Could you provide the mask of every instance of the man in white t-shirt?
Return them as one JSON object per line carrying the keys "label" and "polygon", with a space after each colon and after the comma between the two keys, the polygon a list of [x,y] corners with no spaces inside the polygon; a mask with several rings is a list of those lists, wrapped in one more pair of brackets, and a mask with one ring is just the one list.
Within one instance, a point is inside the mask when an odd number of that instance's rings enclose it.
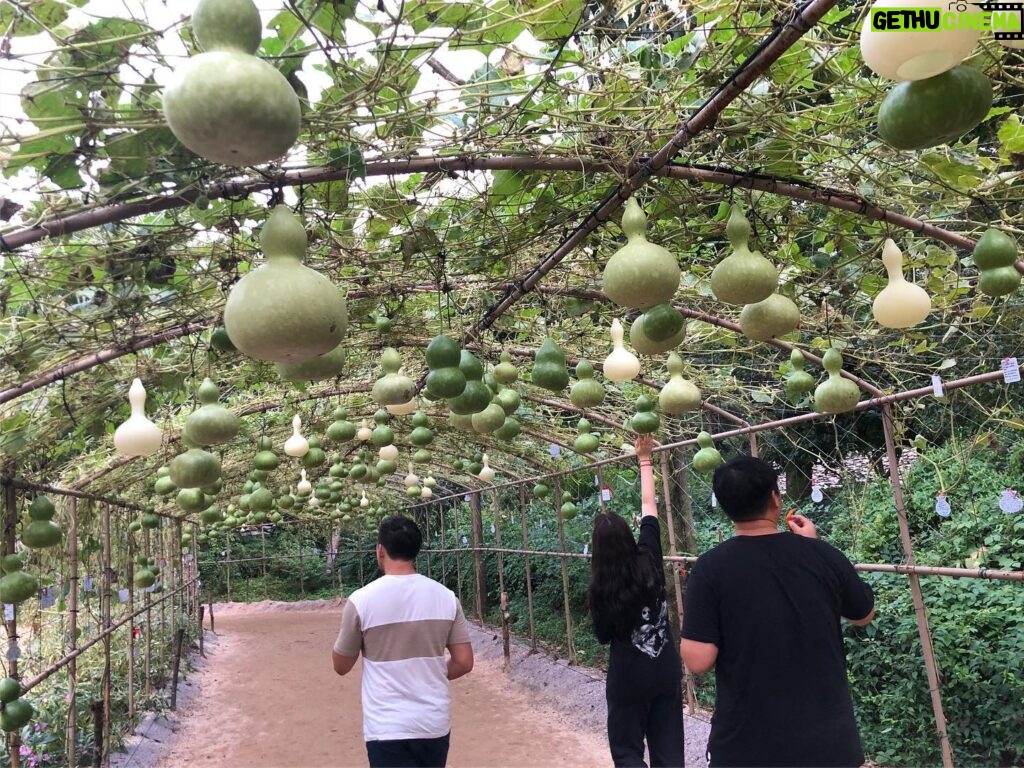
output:
{"label": "man in white t-shirt", "polygon": [[451,722],[449,682],[472,671],[474,661],[467,623],[457,596],[443,585],[416,572],[415,560],[422,544],[422,534],[414,521],[394,515],[383,520],[378,532],[377,558],[384,575],[352,594],[342,608],[341,627],[333,648],[333,667],[340,676],[350,672],[361,652],[363,657],[361,693],[366,747],[371,768],[402,766],[444,767],[448,753]]}

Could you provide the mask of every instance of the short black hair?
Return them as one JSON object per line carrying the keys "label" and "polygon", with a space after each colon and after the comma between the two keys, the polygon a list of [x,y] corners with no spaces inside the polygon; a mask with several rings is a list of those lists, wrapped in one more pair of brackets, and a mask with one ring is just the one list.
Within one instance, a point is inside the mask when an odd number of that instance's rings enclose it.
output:
{"label": "short black hair", "polygon": [[411,519],[400,516],[390,516],[381,521],[378,534],[378,543],[382,545],[390,558],[394,560],[409,561],[415,560],[422,545],[422,534],[417,524]]}
{"label": "short black hair", "polygon": [[777,471],[769,464],[757,458],[748,456],[738,456],[719,466],[715,471],[713,478],[713,490],[716,498],[727,516],[734,522],[743,522],[760,518],[767,508],[773,492],[778,491],[778,482]]}

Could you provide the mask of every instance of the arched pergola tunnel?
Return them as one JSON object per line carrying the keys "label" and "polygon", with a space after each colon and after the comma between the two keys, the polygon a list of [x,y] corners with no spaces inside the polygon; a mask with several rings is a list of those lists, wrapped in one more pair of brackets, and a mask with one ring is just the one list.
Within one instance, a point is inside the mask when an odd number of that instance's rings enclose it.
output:
{"label": "arched pergola tunnel", "polygon": [[[757,436],[824,419],[766,394],[775,356],[799,347],[813,366],[832,341],[850,334],[853,369],[842,371],[867,396],[858,409],[878,413],[898,524],[902,563],[859,563],[862,570],[904,574],[911,592],[943,765],[954,764],[920,578],[946,576],[1021,581],[1020,571],[917,565],[902,494],[898,457],[905,431],[919,428],[920,419],[899,404],[925,402],[935,391],[919,384],[955,354],[967,375],[945,385],[947,392],[999,381],[992,354],[1014,356],[1020,344],[1009,340],[1020,314],[1015,300],[988,302],[969,286],[974,273],[919,247],[930,289],[939,284],[941,320],[922,332],[881,336],[864,321],[873,288],[844,288],[849,256],[816,274],[794,250],[781,259],[789,286],[800,284],[804,322],[796,341],[745,342],[739,325],[700,289],[712,262],[688,230],[709,206],[744,190],[769,211],[759,217],[761,239],[779,246],[800,241],[788,219],[825,231],[842,228],[865,240],[902,231],[911,241],[943,243],[967,258],[978,234],[991,220],[1019,235],[1012,171],[966,188],[969,168],[952,183],[928,163],[860,140],[838,147],[829,133],[804,128],[794,136],[861,169],[880,156],[882,171],[861,177],[809,160],[789,173],[765,171],[759,151],[720,152],[738,133],[772,141],[773,119],[760,131],[754,93],[776,70],[794,52],[813,50],[824,66],[855,45],[859,15],[844,26],[832,0],[812,0],[794,9],[779,3],[763,33],[737,16],[728,56],[706,71],[717,79],[695,82],[710,96],[669,117],[637,143],[587,142],[585,153],[522,141],[454,141],[440,153],[411,157],[405,145],[366,141],[359,160],[267,169],[241,177],[201,168],[154,194],[156,176],[137,179],[108,202],[67,212],[57,207],[0,231],[0,253],[21,283],[0,298],[6,316],[9,300],[39,316],[39,327],[3,337],[10,372],[0,378],[0,417],[24,445],[4,441],[5,553],[15,551],[19,510],[28,493],[66,497],[67,558],[41,558],[69,587],[59,616],[67,635],[49,666],[31,658],[21,682],[27,690],[66,675],[74,714],[77,660],[102,649],[103,683],[95,714],[98,745],[108,744],[112,720],[118,720],[116,643],[127,649],[127,720],[158,686],[167,661],[178,656],[182,634],[201,622],[197,545],[204,535],[198,519],[156,499],[157,528],[125,533],[131,520],[151,507],[146,480],[177,451],[179,418],[191,404],[180,383],[159,391],[168,371],[194,385],[205,371],[230,387],[226,400],[245,421],[244,435],[223,450],[226,488],[244,481],[255,435],[283,441],[293,410],[321,429],[334,403],[346,405],[354,422],[374,415],[369,396],[377,351],[389,346],[403,350],[410,373],[422,370],[414,360],[436,330],[449,331],[484,360],[507,350],[525,370],[540,336],[557,335],[567,348],[569,364],[602,357],[607,344],[588,337],[599,323],[575,327],[588,313],[602,322],[618,311],[593,280],[615,243],[614,215],[629,196],[648,190],[659,223],[651,238],[677,247],[692,271],[677,307],[692,323],[684,357],[706,386],[700,417],[671,420],[662,434],[661,494],[671,506],[673,478],[687,482],[673,456],[701,426],[757,454]],[[427,407],[437,433],[429,469],[449,491],[419,505],[406,501],[398,472],[375,499],[375,510],[403,505],[430,526],[436,509],[440,538],[426,553],[425,569],[449,581],[448,559],[454,559],[454,587],[481,619],[487,613],[488,555],[497,558],[497,594],[506,596],[504,557],[524,557],[529,629],[536,643],[530,562],[558,561],[568,654],[575,656],[569,563],[585,561],[585,553],[567,551],[563,519],[557,513],[558,551],[532,549],[524,509],[535,479],[549,478],[556,506],[564,477],[630,463],[616,452],[634,395],[660,387],[656,369],[631,384],[609,390],[606,406],[581,410],[562,398],[521,385],[523,436],[508,444],[446,427],[441,403]],[[268,368],[212,351],[204,334],[219,322],[224,293],[252,245],[246,229],[260,214],[252,199],[292,188],[317,242],[314,264],[345,286],[355,314],[349,369],[335,382],[282,392]],[[64,260],[89,272],[79,286],[109,292],[121,278],[100,275],[89,253],[121,250],[128,264],[156,251],[170,254],[171,263],[227,264],[222,273],[198,265],[188,276],[200,287],[142,309],[125,306],[84,332],[72,311],[48,296],[47,268]],[[110,382],[142,376],[164,415],[165,444],[154,461],[116,458],[103,437],[80,427],[79,418],[102,427],[123,403],[123,390]],[[494,241],[454,235],[452,226],[477,214],[485,229],[501,221],[491,210],[505,199],[492,192],[499,174],[517,174],[542,188],[574,187],[565,206],[545,215],[537,196],[519,228],[501,223]],[[285,511],[280,527],[297,529],[298,555],[261,552],[255,563],[295,558],[301,563],[347,555],[303,549],[304,529],[365,529],[373,520],[324,519],[324,510]],[[346,214],[329,197],[341,188],[388,222],[389,232],[354,248],[334,226]],[[571,421],[581,415],[605,432],[605,460],[573,466],[547,455],[548,446],[572,447]],[[1020,61],[987,43],[983,53],[1011,116],[1020,99]],[[852,82],[859,118],[836,125],[857,135],[876,89],[844,62],[834,67]],[[94,634],[79,638],[79,580],[98,573]],[[428,231],[441,247],[395,269],[381,256]],[[130,589],[136,554],[161,561],[163,593]],[[694,525],[682,508],[669,514],[670,560],[686,564],[696,552],[679,544]],[[486,451],[507,482],[484,486],[453,458]],[[449,182],[482,194],[442,225],[424,213],[466,199],[439,189]],[[518,498],[522,542],[501,539],[504,493]],[[505,250],[509,267],[496,277],[476,267],[470,251]],[[359,179],[386,178],[392,208],[415,203],[395,217]],[[943,348],[953,333],[980,340],[988,331],[999,336],[997,346]],[[203,567],[230,575],[239,562],[225,533],[223,555]],[[383,311],[398,321],[392,334],[366,333],[367,319]],[[554,63],[571,39],[564,38],[544,79],[524,91],[527,98],[557,84]],[[19,620],[17,609],[7,621],[8,647],[19,651]],[[608,32],[582,15],[577,28],[599,40]],[[836,82],[814,92],[818,104],[841,95]],[[714,371],[729,365],[753,375],[728,381]],[[472,540],[463,547],[444,537],[464,525]],[[365,551],[356,551],[359,583],[370,577]],[[777,95],[783,112],[795,103],[788,81]],[[675,609],[683,610],[681,573],[674,571]],[[69,761],[74,759],[76,717],[68,717]],[[444,76],[466,96],[474,86],[449,72]],[[200,203],[226,206],[205,224]],[[305,146],[319,150],[324,140],[311,131]],[[489,513],[496,527],[490,540],[482,521]],[[566,132],[590,130],[585,115]],[[415,301],[437,296],[437,312]],[[989,155],[996,154],[994,132],[985,135]],[[347,461],[352,446],[330,446]],[[738,43],[746,34],[759,40],[752,48]],[[399,179],[422,174],[415,189]],[[8,747],[17,766],[17,734]],[[963,216],[947,215],[963,199]],[[200,227],[214,236],[196,243]],[[16,652],[8,671],[19,674]],[[36,335],[45,354],[33,354]],[[205,551],[217,550],[218,531]],[[296,480],[274,476],[286,488]],[[142,638],[133,629],[144,616]],[[124,575],[128,590],[114,589]]]}

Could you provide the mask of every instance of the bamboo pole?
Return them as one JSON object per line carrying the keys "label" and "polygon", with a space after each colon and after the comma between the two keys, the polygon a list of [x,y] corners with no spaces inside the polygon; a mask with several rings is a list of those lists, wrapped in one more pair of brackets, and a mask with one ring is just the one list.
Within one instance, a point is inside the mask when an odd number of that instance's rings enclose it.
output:
{"label": "bamboo pole", "polygon": [[[940,687],[940,674],[934,652],[926,609],[917,573],[909,573],[908,578],[914,605],[920,641],[922,646],[937,734],[944,768],[953,768],[953,754],[949,740]],[[889,470],[900,533],[901,542],[907,562],[911,566],[915,565],[913,546],[902,493],[898,459],[895,448],[894,423],[891,405],[886,403],[882,407],[883,426]]]}
{"label": "bamboo pole", "polygon": [[486,586],[486,573],[481,552],[483,532],[480,492],[474,491],[470,493],[471,537],[474,590],[474,606],[477,617],[482,623],[485,617],[487,607]]}
{"label": "bamboo pole", "polygon": [[[145,631],[144,684],[143,689],[146,697],[151,697],[153,692],[152,683],[152,601],[152,594],[148,589],[143,592],[144,607],[146,619],[145,624]],[[152,556],[150,533],[150,529],[143,529],[143,552],[148,557]]]}
{"label": "bamboo pole", "polygon": [[109,749],[111,728],[111,639],[110,628],[112,623],[111,616],[112,565],[111,558],[110,525],[110,505],[103,503],[101,507],[101,527],[103,564],[101,586],[102,584],[101,608],[104,636],[103,644],[104,662],[102,683],[103,745],[101,752],[103,766],[110,766],[110,753]]}
{"label": "bamboo pole", "polygon": [[504,554],[500,551],[501,545],[501,513],[499,492],[494,490],[493,495],[492,513],[495,537],[495,546],[497,550],[497,560],[500,608],[503,642],[504,666],[505,672],[511,668],[510,652],[508,596],[505,589],[504,566]]}
{"label": "bamboo pole", "polygon": [[[662,491],[665,501],[665,516],[667,524],[669,544],[669,556],[677,556],[677,549],[670,483],[670,453],[662,452],[660,457],[662,481]],[[677,614],[677,627],[682,625],[684,606],[680,571],[678,566],[670,560],[670,567],[672,575]],[[685,701],[689,712],[693,713],[696,708],[696,699],[693,675],[683,666],[683,676],[685,692]]]}
{"label": "bamboo pole", "polygon": [[[17,506],[17,492],[13,484],[4,484],[3,542],[5,555],[14,554],[16,550],[16,527],[18,519]],[[4,616],[7,642],[8,676],[18,678],[18,640],[17,605],[12,605],[10,617]],[[20,768],[21,760],[19,749],[21,743],[19,730],[6,733],[8,749],[12,768]]]}
{"label": "bamboo pole", "polygon": [[559,545],[561,552],[559,556],[561,567],[565,621],[569,663],[574,664],[578,661],[575,647],[570,605],[569,579],[564,532],[564,522],[560,512],[561,498],[560,480],[555,478],[553,488]]}
{"label": "bamboo pole", "polygon": [[[67,538],[67,552],[69,563],[68,581],[70,586],[66,606],[68,633],[65,642],[68,653],[72,654],[77,650],[78,590],[78,525],[77,498],[71,496],[68,501],[69,524]],[[68,706],[66,731],[67,735],[67,761],[69,766],[77,766],[77,657],[73,656],[68,660]]]}
{"label": "bamboo pole", "polygon": [[[127,636],[128,648],[127,666],[128,670],[128,716],[129,722],[135,723],[136,707],[136,666],[137,644],[134,629],[134,624],[129,624]],[[134,585],[136,548],[134,536],[129,532],[128,540],[127,585],[128,593],[127,610],[130,617],[135,611]]]}
{"label": "bamboo pole", "polygon": [[299,570],[300,594],[303,598],[305,596],[304,587],[304,553],[303,530],[301,521],[298,521],[296,525],[299,550]]}
{"label": "bamboo pole", "polygon": [[525,495],[526,489],[524,484],[519,484],[519,502],[525,574],[527,597],[529,630],[531,647],[531,651],[535,651],[537,647],[534,613],[532,579],[530,556],[524,552],[529,547]]}

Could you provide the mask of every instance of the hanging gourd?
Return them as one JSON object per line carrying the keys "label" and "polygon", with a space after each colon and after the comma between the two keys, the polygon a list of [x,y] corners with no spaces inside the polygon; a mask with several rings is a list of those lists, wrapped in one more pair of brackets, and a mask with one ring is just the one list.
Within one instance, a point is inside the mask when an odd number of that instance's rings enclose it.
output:
{"label": "hanging gourd", "polygon": [[312,469],[325,465],[327,458],[326,454],[321,447],[320,440],[314,436],[308,439],[308,449],[304,456],[301,457],[302,465],[308,469]]}
{"label": "hanging gourd", "polygon": [[426,349],[426,360],[429,371],[425,381],[425,387],[429,395],[436,400],[456,397],[462,394],[466,386],[466,377],[460,369],[461,353],[458,343],[454,339],[442,334],[432,339]]}
{"label": "hanging gourd", "polygon": [[412,397],[406,402],[398,404],[390,404],[385,406],[386,410],[392,415],[407,415],[416,411],[419,406],[416,397]]}
{"label": "hanging gourd", "polygon": [[531,380],[534,385],[558,393],[562,392],[568,384],[569,378],[566,365],[565,355],[555,342],[549,338],[545,338],[535,354],[534,364],[531,373]]}
{"label": "hanging gourd", "polygon": [[679,335],[685,324],[685,318],[671,303],[667,302],[648,308],[640,317],[642,318],[641,327],[645,338],[656,344],[665,342]]}
{"label": "hanging gourd", "polygon": [[366,495],[365,489],[363,489],[359,503],[360,508],[367,508],[369,505],[369,501]]}
{"label": "hanging gourd", "polygon": [[301,126],[301,110],[296,92],[279,70],[255,55],[263,36],[259,12],[251,0],[200,0],[192,16],[193,33],[203,53],[193,56],[175,70],[163,94],[163,109],[169,126],[176,138],[190,150],[210,161],[235,166],[254,165],[281,158],[294,144]]}
{"label": "hanging gourd", "polygon": [[510,385],[516,382],[518,378],[518,370],[511,361],[511,354],[504,350],[499,357],[500,363],[493,368],[493,375],[498,382],[505,385]]}
{"label": "hanging gourd", "polygon": [[306,471],[305,469],[300,469],[300,479],[296,486],[296,493],[300,496],[308,496],[312,491],[312,485],[307,478]]}
{"label": "hanging gourd", "polygon": [[388,425],[389,415],[385,409],[378,409],[373,416],[376,425],[371,432],[370,441],[375,447],[380,448],[384,446],[393,444],[394,440],[394,432]]}
{"label": "hanging gourd", "polygon": [[420,498],[422,494],[422,488],[417,484],[413,484],[405,487],[405,493],[407,497],[412,498]]}
{"label": "hanging gourd", "polygon": [[694,384],[682,376],[684,368],[682,359],[674,352],[668,356],[666,366],[670,377],[659,393],[658,404],[662,412],[676,414],[698,409],[701,403],[701,392]]}
{"label": "hanging gourd", "polygon": [[673,335],[661,341],[655,341],[647,337],[644,328],[645,315],[642,314],[635,319],[631,325],[629,335],[631,344],[638,353],[648,355],[660,354],[671,350],[678,346],[686,337],[686,328],[685,324]]}
{"label": "hanging gourd", "polygon": [[816,381],[812,375],[805,370],[806,359],[799,349],[794,348],[791,353],[790,358],[791,371],[786,378],[785,386],[788,397],[794,404],[800,401],[802,397],[815,389]]}
{"label": "hanging gourd", "polygon": [[461,431],[469,432],[473,432],[472,419],[471,415],[465,415],[453,413],[449,413],[448,420],[449,424],[454,428]]}
{"label": "hanging gourd", "polygon": [[278,466],[278,459],[272,449],[273,443],[269,437],[263,436],[258,440],[257,447],[258,450],[253,459],[253,465],[257,471],[270,472]]}
{"label": "hanging gourd", "polygon": [[[971,54],[980,36],[980,30],[971,24],[960,28],[912,31],[901,29],[896,37],[888,30],[872,30],[872,20],[877,12],[883,12],[887,9],[907,7],[903,0],[876,0],[864,20],[860,35],[860,50],[864,63],[877,74],[893,80],[920,80],[935,76],[959,64]],[[914,4],[914,8],[936,8],[935,13],[943,14],[955,4],[944,0],[923,0]]]}
{"label": "hanging gourd", "polygon": [[286,441],[284,445],[284,450],[287,455],[296,458],[301,458],[306,455],[309,449],[309,443],[305,437],[301,434],[301,419],[299,415],[295,414],[292,420],[293,433]]}
{"label": "hanging gourd", "polygon": [[521,432],[521,425],[513,416],[507,416],[504,420],[503,424],[496,430],[492,433],[496,438],[503,441],[510,441],[516,438]]}
{"label": "hanging gourd", "polygon": [[974,263],[979,273],[977,288],[984,294],[995,297],[1010,294],[1018,289],[1022,275],[1016,269],[1017,250],[1014,240],[1007,234],[999,230],[989,228],[982,235],[977,242],[972,254]]}
{"label": "hanging gourd", "polygon": [[[0,704],[0,729],[9,733],[19,731],[31,721],[35,715],[35,710],[29,702],[20,698],[14,698],[9,701]],[[12,681],[13,678],[6,678]]]}
{"label": "hanging gourd", "polygon": [[24,563],[18,554],[9,554],[0,559],[0,569],[4,574],[0,579],[0,603],[15,605],[21,603],[37,594],[39,587],[37,579],[22,570]]}
{"label": "hanging gourd", "polygon": [[183,431],[193,442],[200,446],[205,446],[229,442],[238,432],[240,425],[238,417],[228,409],[218,403],[219,389],[211,379],[205,378],[197,390],[197,396],[201,406],[186,418]]}
{"label": "hanging gourd", "polygon": [[425,414],[418,411],[413,416],[411,421],[414,428],[409,435],[409,441],[415,446],[420,447],[424,447],[430,444],[434,438],[434,434],[430,427],[430,418]]}
{"label": "hanging gourd", "polygon": [[420,482],[420,478],[414,473],[412,461],[408,465],[408,473],[403,480],[403,484],[407,487],[418,486]]}
{"label": "hanging gourd", "polygon": [[745,305],[740,315],[739,323],[744,335],[756,341],[769,341],[774,338],[783,336],[793,331],[799,326],[800,320],[799,310],[793,301],[780,293],[774,293],[767,298],[757,303]]}
{"label": "hanging gourd", "polygon": [[521,404],[521,398],[518,392],[512,388],[499,385],[499,390],[492,401],[501,406],[505,414],[510,416],[516,412]]}
{"label": "hanging gourd", "polygon": [[694,471],[703,474],[711,472],[723,462],[723,458],[718,450],[714,448],[712,435],[705,431],[701,431],[697,438],[697,443],[700,449],[695,453],[692,464]]}
{"label": "hanging gourd", "polygon": [[465,471],[472,475],[477,475],[482,471],[483,465],[483,454],[479,453],[475,453],[470,460],[468,460],[465,467]]}
{"label": "hanging gourd", "polygon": [[340,443],[349,441],[356,436],[356,428],[351,422],[347,420],[347,412],[344,408],[339,406],[334,410],[333,415],[334,420],[327,428],[324,435],[331,441]]}
{"label": "hanging gourd", "polygon": [[31,522],[23,528],[21,540],[26,547],[33,549],[40,549],[52,547],[61,543],[63,533],[61,528],[51,520],[56,512],[55,508],[51,501],[45,496],[39,495],[30,503],[28,511]]}
{"label": "hanging gourd", "polygon": [[594,452],[599,446],[600,440],[599,435],[592,432],[592,426],[590,421],[582,417],[577,424],[577,430],[578,434],[573,444],[573,450],[579,454],[588,454]]}
{"label": "hanging gourd", "polygon": [[347,307],[345,297],[327,277],[303,265],[308,239],[303,225],[286,205],[276,205],[259,236],[266,263],[241,278],[231,289],[224,308],[224,323],[233,343],[244,354],[255,359],[280,363],[303,362],[336,348],[347,329]]}
{"label": "hanging gourd", "polygon": [[532,490],[532,494],[535,498],[540,499],[547,498],[550,494],[550,487],[546,484],[542,482],[537,482]]}
{"label": "hanging gourd", "polygon": [[635,402],[636,412],[629,420],[629,427],[634,431],[640,434],[649,434],[658,430],[660,426],[660,417],[654,411],[656,403],[653,399],[645,395],[640,395]]}
{"label": "hanging gourd", "polygon": [[405,404],[415,396],[415,383],[408,377],[399,373],[402,363],[401,355],[394,348],[388,347],[382,353],[380,363],[384,375],[374,383],[371,393],[374,400],[381,406]]}
{"label": "hanging gourd", "polygon": [[143,589],[147,589],[151,587],[156,583],[157,577],[157,573],[150,567],[151,559],[144,555],[139,555],[136,559],[136,567],[133,574],[133,583],[136,588]]}
{"label": "hanging gourd", "polygon": [[491,390],[483,381],[484,370],[478,359],[469,350],[462,350],[460,354],[459,369],[466,381],[463,391],[456,397],[448,398],[447,403],[452,413],[462,416],[468,416],[478,413],[486,408],[490,403],[492,396]]}
{"label": "hanging gourd", "polygon": [[882,260],[888,274],[888,284],[874,299],[872,309],[875,320],[882,326],[892,328],[904,328],[913,326],[923,321],[931,310],[931,300],[925,290],[916,284],[906,281],[902,273],[903,254],[892,239],[887,238],[883,244]]}
{"label": "hanging gourd", "polygon": [[482,482],[489,483],[493,481],[496,475],[495,471],[489,464],[488,455],[484,452],[482,459],[482,466],[477,473],[477,476]]}
{"label": "hanging gourd", "polygon": [[375,468],[380,477],[384,477],[397,471],[397,464],[396,460],[380,458],[376,464]]}
{"label": "hanging gourd", "polygon": [[750,250],[749,243],[751,232],[750,223],[738,205],[733,205],[726,228],[726,233],[732,247],[732,253],[723,259],[713,270],[710,279],[712,291],[718,300],[731,304],[740,305],[757,303],[767,298],[776,290],[778,283],[778,273],[775,266],[759,252]]}
{"label": "hanging gourd", "polygon": [[186,513],[193,513],[201,511],[207,507],[206,494],[199,488],[182,488],[178,492],[175,498],[175,502],[180,509]]}
{"label": "hanging gourd", "polygon": [[159,428],[145,416],[145,408],[146,392],[140,378],[135,378],[129,390],[129,400],[131,407],[131,416],[115,430],[114,437],[115,450],[120,454],[126,456],[149,456],[158,450],[162,441],[162,434]]}
{"label": "hanging gourd", "polygon": [[345,347],[339,343],[333,350],[301,362],[283,363],[274,363],[275,370],[282,379],[295,383],[320,381],[338,377],[343,373],[345,358]]}
{"label": "hanging gourd", "polygon": [[993,100],[993,91],[990,79],[980,70],[962,64],[928,79],[903,82],[894,87],[881,102],[878,113],[878,133],[880,138],[892,147],[902,150],[918,150],[951,143],[980,124],[988,114]]}
{"label": "hanging gourd", "polygon": [[426,449],[420,449],[413,453],[413,462],[419,464],[424,464],[429,463],[432,459],[432,453]]}
{"label": "hanging gourd", "polygon": [[420,489],[420,497],[424,499],[428,499],[433,496],[433,492],[431,488],[425,485]]}
{"label": "hanging gourd", "polygon": [[200,488],[215,482],[221,476],[221,463],[218,457],[202,449],[194,448],[176,456],[168,465],[170,479],[180,488]]}
{"label": "hanging gourd", "polygon": [[627,243],[616,251],[606,264],[603,274],[603,292],[620,307],[644,309],[670,300],[677,290],[681,275],[677,261],[673,254],[663,247],[650,242],[646,239],[647,217],[635,198],[631,197],[626,202],[622,220],[622,229],[627,238]]}
{"label": "hanging gourd", "polygon": [[640,363],[637,357],[627,350],[623,344],[623,329],[620,321],[616,317],[612,322],[610,334],[613,342],[613,350],[606,358],[603,365],[603,373],[610,381],[618,383],[632,380],[640,373]]}
{"label": "hanging gourd", "polygon": [[814,399],[817,410],[824,413],[840,413],[849,411],[854,409],[859,401],[860,391],[856,384],[840,375],[843,359],[839,351],[834,348],[830,348],[825,353],[822,359],[822,363],[829,377],[817,386],[814,393]]}
{"label": "hanging gourd", "polygon": [[154,492],[161,496],[165,496],[169,495],[177,490],[177,485],[169,478],[169,468],[165,466],[157,470],[157,476],[154,485]]}
{"label": "hanging gourd", "polygon": [[575,371],[578,380],[571,386],[569,399],[577,408],[590,408],[600,405],[605,399],[605,389],[595,378],[595,370],[592,364],[587,360],[581,359],[577,364]]}
{"label": "hanging gourd", "polygon": [[382,446],[378,452],[379,459],[386,461],[393,461],[397,460],[399,453],[398,447],[392,444],[390,445]]}
{"label": "hanging gourd", "polygon": [[356,437],[358,441],[365,442],[370,440],[373,434],[372,430],[368,425],[367,421],[365,418],[361,420],[361,424],[356,433]]}
{"label": "hanging gourd", "polygon": [[471,421],[474,431],[481,434],[489,434],[494,432],[504,424],[506,417],[506,412],[498,402],[492,401],[485,409],[471,416]]}
{"label": "hanging gourd", "polygon": [[567,491],[562,491],[562,501],[559,510],[560,517],[564,520],[569,520],[575,518],[578,513],[578,508],[572,499],[571,493]]}

